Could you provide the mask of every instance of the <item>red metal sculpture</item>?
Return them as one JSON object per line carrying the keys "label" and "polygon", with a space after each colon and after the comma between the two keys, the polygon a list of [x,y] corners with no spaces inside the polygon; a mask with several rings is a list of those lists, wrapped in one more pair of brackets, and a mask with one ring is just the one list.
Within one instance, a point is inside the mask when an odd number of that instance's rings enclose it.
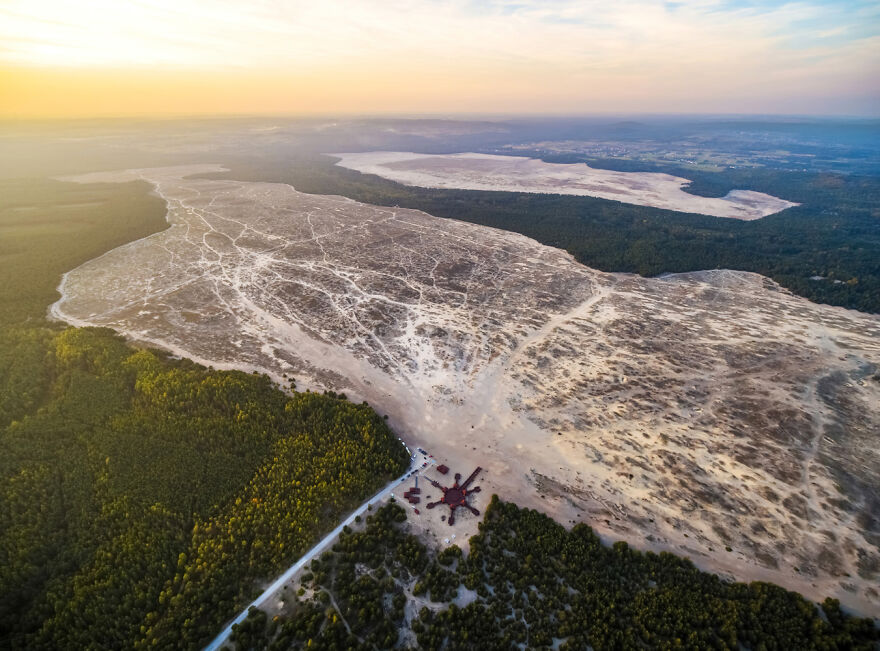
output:
{"label": "red metal sculpture", "polygon": [[455,521],[455,512],[456,508],[463,507],[468,509],[477,516],[481,515],[479,511],[467,503],[467,495],[481,491],[480,486],[470,489],[469,486],[481,470],[481,467],[477,467],[465,481],[460,486],[459,483],[461,476],[458,472],[454,475],[455,481],[451,487],[444,487],[432,479],[428,478],[428,481],[443,492],[442,498],[438,501],[427,504],[427,508],[431,509],[440,504],[445,504],[449,506],[450,510],[450,515],[448,519],[448,524],[453,525]]}

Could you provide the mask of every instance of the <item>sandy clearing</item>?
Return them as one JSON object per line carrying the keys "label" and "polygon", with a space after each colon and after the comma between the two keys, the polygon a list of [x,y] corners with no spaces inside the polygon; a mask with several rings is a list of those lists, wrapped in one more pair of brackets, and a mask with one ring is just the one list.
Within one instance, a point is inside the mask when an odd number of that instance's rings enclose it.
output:
{"label": "sandy clearing", "polygon": [[687,193],[684,189],[691,183],[688,179],[661,173],[623,172],[593,168],[585,164],[565,164],[549,163],[533,158],[470,153],[435,155],[400,152],[377,151],[358,153],[335,153],[331,155],[340,159],[337,165],[367,174],[373,174],[407,185],[429,188],[483,190],[588,196],[676,211],[744,220],[754,220],[799,205],[764,193],[735,189],[722,198],[709,198]]}
{"label": "sandy clearing", "polygon": [[[477,464],[485,469],[474,505],[482,510],[492,493],[549,513],[565,524],[585,520],[608,539],[624,539],[638,547],[688,554],[699,566],[743,579],[769,579],[818,599],[833,595],[861,613],[877,613],[876,493],[880,484],[880,383],[870,379],[880,365],[880,318],[807,302],[754,274],[724,271],[672,275],[657,279],[600,273],[577,264],[569,255],[515,234],[438,218],[417,211],[370,206],[339,197],[307,195],[285,185],[185,178],[217,167],[193,166],[79,176],[82,182],[145,179],[168,201],[170,229],[110,252],[65,274],[52,314],[70,323],[104,325],[217,367],[260,369],[277,378],[295,376],[300,387],[329,387],[374,404],[412,446],[423,446],[465,477]],[[478,522],[465,511],[452,531],[433,511],[417,521],[431,539],[465,538]]]}

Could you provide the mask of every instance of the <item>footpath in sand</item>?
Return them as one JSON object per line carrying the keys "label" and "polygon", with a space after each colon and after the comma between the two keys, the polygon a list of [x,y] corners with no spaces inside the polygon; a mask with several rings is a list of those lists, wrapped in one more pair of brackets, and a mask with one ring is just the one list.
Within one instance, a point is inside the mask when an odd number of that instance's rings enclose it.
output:
{"label": "footpath in sand", "polygon": [[[809,303],[755,274],[725,271],[702,272],[651,279],[596,272],[575,262],[569,255],[516,234],[434,217],[418,211],[365,205],[342,197],[307,195],[287,185],[193,178],[221,168],[204,165],[93,174],[76,178],[83,183],[146,179],[168,203],[170,229],[110,252],[65,274],[53,315],[73,324],[105,326],[219,368],[240,368],[296,377],[298,388],[331,388],[373,404],[412,447],[424,447],[466,477],[476,465],[485,468],[473,506],[482,510],[492,494],[547,512],[565,525],[584,520],[609,539],[688,555],[699,566],[744,580],[769,579],[817,599],[833,596],[860,613],[880,612],[880,444],[880,317]],[[477,523],[467,511],[454,526],[424,520],[435,540],[456,532],[459,542]]]}

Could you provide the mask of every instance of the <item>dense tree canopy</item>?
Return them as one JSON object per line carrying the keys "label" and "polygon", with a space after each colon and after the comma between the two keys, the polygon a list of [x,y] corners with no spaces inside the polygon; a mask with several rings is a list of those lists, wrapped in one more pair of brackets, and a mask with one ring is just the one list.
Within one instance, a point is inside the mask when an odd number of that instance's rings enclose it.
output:
{"label": "dense tree canopy", "polygon": [[343,532],[337,545],[312,564],[311,571],[301,577],[300,595],[287,595],[288,613],[271,618],[256,609],[232,636],[240,650],[303,648],[324,649],[422,648],[427,649],[548,649],[557,644],[563,649],[872,649],[880,636],[870,620],[845,617],[836,601],[827,599],[821,607],[775,585],[764,583],[729,583],[672,554],[639,553],[621,542],[605,547],[589,527],[580,523],[569,531],[544,514],[501,501],[494,496],[466,557],[456,545],[435,554],[405,530],[406,511],[392,502],[367,519],[364,530]]}
{"label": "dense tree canopy", "polygon": [[172,360],[159,353],[133,349],[109,330],[72,328],[56,333],[43,329],[0,329],[0,645],[7,648],[198,648],[259,591],[258,584],[298,558],[345,513],[404,470],[409,460],[405,448],[370,407],[312,393],[284,394],[266,376],[208,370],[185,360]]}

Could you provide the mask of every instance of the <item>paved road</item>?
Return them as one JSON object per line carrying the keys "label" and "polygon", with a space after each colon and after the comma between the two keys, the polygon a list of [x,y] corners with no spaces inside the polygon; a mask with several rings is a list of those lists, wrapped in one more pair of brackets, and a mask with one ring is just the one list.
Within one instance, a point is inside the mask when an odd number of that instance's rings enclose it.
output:
{"label": "paved road", "polygon": [[426,454],[416,451],[410,466],[402,476],[394,480],[383,489],[364,503],[354,511],[330,533],[307,552],[250,604],[209,644],[205,647],[205,651],[215,651],[223,646],[227,641],[232,632],[232,627],[246,619],[250,607],[258,607],[262,605],[300,570],[329,547],[341,532],[344,527],[352,524],[357,516],[362,515],[370,504],[376,503],[389,497],[397,486],[406,481],[413,471],[421,470],[423,463],[430,464],[434,461]]}

